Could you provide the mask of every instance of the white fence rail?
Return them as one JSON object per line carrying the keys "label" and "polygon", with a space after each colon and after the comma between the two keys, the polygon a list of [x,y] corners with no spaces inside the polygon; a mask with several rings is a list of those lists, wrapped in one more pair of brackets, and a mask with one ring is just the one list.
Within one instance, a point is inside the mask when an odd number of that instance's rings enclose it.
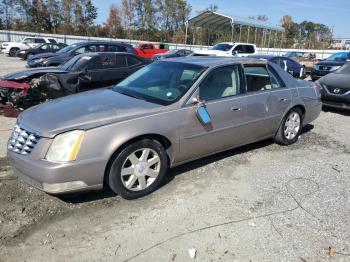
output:
{"label": "white fence rail", "polygon": [[[56,41],[68,44],[68,45],[83,41],[119,41],[127,43],[134,45],[141,40],[119,39],[108,38],[92,37],[81,36],[69,35],[49,34],[33,33],[31,32],[13,31],[0,30],[0,42],[6,42],[10,41],[17,42],[26,37],[32,37],[37,36],[54,38]],[[304,51],[308,52],[315,53],[317,58],[322,59],[329,57],[331,54],[341,51],[339,50],[313,50],[291,49],[282,49],[277,47],[273,48],[262,48],[258,47],[258,53],[271,54],[282,55],[290,51]],[[205,50],[209,48],[209,46],[199,45],[190,45],[171,43],[167,43],[170,49],[186,48],[192,50]]]}

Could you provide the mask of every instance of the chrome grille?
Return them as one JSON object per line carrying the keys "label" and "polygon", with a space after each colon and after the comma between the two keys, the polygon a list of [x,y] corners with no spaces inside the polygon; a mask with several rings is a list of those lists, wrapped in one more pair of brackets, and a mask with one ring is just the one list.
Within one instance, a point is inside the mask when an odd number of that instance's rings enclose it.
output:
{"label": "chrome grille", "polygon": [[8,150],[12,151],[19,154],[26,155],[30,154],[38,142],[40,138],[40,136],[25,130],[17,125],[14,128],[10,138],[8,142]]}

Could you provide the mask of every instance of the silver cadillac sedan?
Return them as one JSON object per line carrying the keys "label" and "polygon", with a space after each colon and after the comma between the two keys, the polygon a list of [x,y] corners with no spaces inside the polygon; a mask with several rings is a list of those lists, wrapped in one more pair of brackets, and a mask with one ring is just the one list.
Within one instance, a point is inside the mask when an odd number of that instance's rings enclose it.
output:
{"label": "silver cadillac sedan", "polygon": [[46,192],[53,194],[99,189],[106,185],[118,194],[127,199],[137,198],[153,192],[160,184],[169,168],[206,156],[261,140],[272,138],[279,144],[288,145],[296,142],[303,126],[316,119],[321,112],[320,89],[318,85],[307,81],[293,79],[290,75],[275,65],[258,59],[246,58],[188,57],[155,62],[136,72],[115,87],[87,92],[51,101],[26,110],[19,117],[8,144],[8,155],[15,173],[27,183]]}

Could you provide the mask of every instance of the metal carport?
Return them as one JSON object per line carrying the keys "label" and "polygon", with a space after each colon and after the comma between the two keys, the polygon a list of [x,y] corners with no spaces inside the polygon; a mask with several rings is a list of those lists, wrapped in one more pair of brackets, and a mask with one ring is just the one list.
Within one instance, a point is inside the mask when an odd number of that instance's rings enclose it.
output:
{"label": "metal carport", "polygon": [[220,30],[231,30],[231,43],[234,38],[234,30],[236,25],[240,26],[239,27],[239,41],[241,41],[242,26],[246,26],[248,29],[248,43],[251,29],[255,27],[255,33],[254,42],[256,45],[257,35],[257,29],[263,29],[264,41],[265,43],[266,34],[270,31],[269,36],[268,43],[270,43],[270,38],[271,32],[275,32],[276,35],[278,32],[282,32],[281,43],[282,43],[284,35],[284,28],[277,26],[272,25],[269,23],[252,19],[226,15],[211,11],[205,11],[194,17],[185,22],[186,27],[185,44],[187,44],[188,36],[188,28],[200,28]]}

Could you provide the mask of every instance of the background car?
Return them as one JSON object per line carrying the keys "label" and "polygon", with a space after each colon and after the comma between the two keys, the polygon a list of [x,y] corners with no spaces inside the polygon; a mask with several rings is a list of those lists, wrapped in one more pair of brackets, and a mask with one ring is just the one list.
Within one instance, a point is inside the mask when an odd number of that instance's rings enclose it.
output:
{"label": "background car", "polygon": [[168,58],[182,57],[187,56],[193,53],[193,51],[185,49],[175,49],[173,50],[172,50],[162,54],[156,54],[152,56],[152,60],[157,61],[155,60],[160,60]]}
{"label": "background car", "polygon": [[159,54],[168,52],[169,47],[165,44],[160,44],[156,45],[152,43],[146,42],[139,42],[135,48],[135,51],[137,55],[145,58],[151,59],[155,54]]}
{"label": "background car", "polygon": [[202,50],[194,51],[192,56],[232,56],[241,56],[239,57],[245,56],[252,55],[257,53],[256,45],[247,43],[222,42],[215,45],[209,49],[207,50]]}
{"label": "background car", "polygon": [[336,70],[342,66],[348,61],[350,61],[350,52],[339,52],[332,55],[328,58],[315,64],[314,67],[311,72],[311,79],[314,81]]}
{"label": "background car", "polygon": [[106,41],[92,41],[88,42],[80,42],[66,47],[62,49],[55,53],[45,53],[31,56],[27,61],[27,67],[53,66],[57,66],[64,63],[73,57],[80,54],[95,52],[124,52],[133,54],[137,54],[131,45],[123,43],[118,42]]}
{"label": "background car", "polygon": [[311,71],[315,63],[316,63],[319,61],[316,57],[316,55],[317,54],[308,52],[290,51],[292,52],[287,52],[284,56],[292,59],[295,60],[303,66],[306,72],[306,74],[309,74]]}
{"label": "background car", "polygon": [[336,108],[341,109],[350,109],[350,62],[348,62],[340,68],[333,72],[328,74],[317,81],[322,87],[321,92],[322,98],[322,102],[324,106]]}
{"label": "background car", "polygon": [[8,102],[17,108],[24,109],[47,100],[79,92],[90,90],[95,88],[106,87],[115,84],[119,82],[142,67],[152,62],[152,61],[127,53],[91,53],[78,55],[59,67],[44,67],[31,69],[6,75],[0,82],[0,97],[2,97],[2,103]]}
{"label": "background car", "polygon": [[52,38],[40,37],[28,37],[21,40],[23,41],[17,42],[5,42],[1,44],[1,52],[7,54],[12,57],[16,56],[17,52],[31,48],[35,47],[43,43],[56,43],[56,40]]}
{"label": "background car", "polygon": [[296,80],[278,66],[266,61],[251,59],[186,57],[155,62],[141,69],[114,87],[75,95],[48,102],[26,110],[20,115],[8,144],[8,156],[16,174],[28,183],[44,191],[54,194],[100,189],[107,185],[120,196],[129,199],[141,197],[150,193],[159,187],[169,167],[173,167],[199,158],[261,140],[273,138],[275,142],[289,146],[297,141],[303,127],[318,117],[321,110],[320,94],[316,84],[308,81]]}
{"label": "background car", "polygon": [[269,61],[278,65],[284,70],[289,73],[294,77],[296,78],[300,78],[304,79],[305,77],[305,70],[303,66],[303,65],[292,59],[285,57],[278,56],[272,55],[251,55],[253,56],[248,56],[250,57],[260,59],[264,59]]}
{"label": "background car", "polygon": [[62,43],[45,43],[36,47],[24,50],[17,52],[17,57],[19,57],[25,60],[32,55],[40,54],[42,53],[46,53],[50,52],[51,53],[55,53],[67,46],[66,44]]}

